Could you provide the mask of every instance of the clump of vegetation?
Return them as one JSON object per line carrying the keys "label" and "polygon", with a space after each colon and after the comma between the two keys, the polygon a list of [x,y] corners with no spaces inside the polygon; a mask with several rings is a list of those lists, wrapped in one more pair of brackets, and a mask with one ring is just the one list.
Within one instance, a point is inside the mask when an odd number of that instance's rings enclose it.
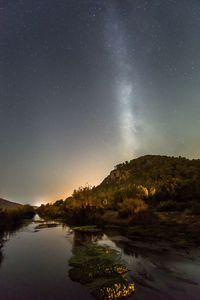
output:
{"label": "clump of vegetation", "polygon": [[130,198],[126,198],[120,203],[119,204],[119,212],[120,216],[129,217],[134,217],[135,215],[136,214],[147,210],[148,209],[148,205],[144,200],[137,198],[134,199]]}
{"label": "clump of vegetation", "polygon": [[93,293],[96,298],[101,300],[114,299],[120,299],[125,298],[131,296],[134,292],[135,287],[133,282],[129,282],[126,278],[119,276],[121,277],[115,278],[113,278],[109,280],[108,279],[99,281],[97,280],[94,285],[91,285],[92,288],[94,292]]}
{"label": "clump of vegetation", "polygon": [[73,230],[77,232],[90,233],[96,233],[101,231],[102,230],[95,225],[87,225],[89,226],[84,226],[74,227]]}
{"label": "clump of vegetation", "polygon": [[35,214],[34,208],[32,206],[28,205],[24,205],[19,208],[1,209],[0,210],[0,232],[12,230],[15,227],[19,225],[25,219],[32,219]]}
{"label": "clump of vegetation", "polygon": [[35,228],[35,230],[37,230],[49,228],[57,227],[59,224],[57,223],[44,223],[37,225]]}
{"label": "clump of vegetation", "polygon": [[121,263],[120,253],[106,246],[101,246],[93,244],[88,244],[90,245],[80,247],[74,251],[74,256],[70,259],[69,264],[72,267],[69,272],[69,275],[71,279],[85,285],[97,299],[120,299],[124,297],[130,296],[134,291],[134,284],[126,278],[126,274],[128,271],[127,267]]}

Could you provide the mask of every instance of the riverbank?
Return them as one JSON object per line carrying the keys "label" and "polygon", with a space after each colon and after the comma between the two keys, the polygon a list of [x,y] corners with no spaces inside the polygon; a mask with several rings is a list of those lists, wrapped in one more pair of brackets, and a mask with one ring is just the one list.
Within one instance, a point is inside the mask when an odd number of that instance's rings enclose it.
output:
{"label": "riverbank", "polygon": [[128,229],[125,229],[126,235],[131,238],[137,240],[145,240],[149,242],[156,242],[154,243],[163,242],[170,243],[172,247],[188,249],[193,248],[200,248],[200,220],[198,215],[194,215],[181,213],[176,213],[157,213],[157,218],[159,221],[152,224],[144,224],[129,226]]}
{"label": "riverbank", "polygon": [[[115,223],[112,218],[105,219],[102,223],[102,219],[92,226],[89,224],[84,224],[81,229],[88,228],[99,228],[105,232],[109,230],[120,232],[121,236],[127,237],[135,241],[159,244],[166,244],[171,249],[184,249],[188,251],[195,248],[200,249],[200,220],[199,215],[193,215],[184,213],[172,212],[167,213],[155,213],[155,218],[150,220],[152,222],[142,222],[142,220],[138,220],[134,224],[129,224],[127,220],[121,219],[120,221],[119,217]],[[71,225],[64,219],[60,218],[59,221]],[[70,224],[75,227],[80,224]]]}

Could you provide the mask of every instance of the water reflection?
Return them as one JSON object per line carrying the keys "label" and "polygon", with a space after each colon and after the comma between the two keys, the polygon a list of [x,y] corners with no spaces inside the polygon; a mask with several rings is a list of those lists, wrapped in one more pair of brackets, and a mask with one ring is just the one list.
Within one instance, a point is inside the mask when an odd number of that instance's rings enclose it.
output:
{"label": "water reflection", "polygon": [[2,251],[3,243],[3,236],[4,235],[0,234],[0,266],[1,268],[1,264],[3,260],[3,255]]}
{"label": "water reflection", "polygon": [[113,229],[115,230],[106,230],[103,235],[91,235],[78,233],[74,235],[73,248],[73,253],[76,253],[75,249],[87,242],[95,242],[99,245],[106,246],[116,250],[121,253],[121,257],[126,263],[130,271],[129,274],[132,281],[136,283],[136,292],[131,299],[138,300],[156,300],[154,299],[163,300],[179,299],[186,300],[199,300],[200,288],[200,259],[197,252],[189,256],[184,252],[176,251],[168,245],[157,245],[154,243],[145,243],[145,241],[134,241],[123,236],[120,230]]}
{"label": "water reflection", "polygon": [[84,263],[87,276],[99,275],[99,272],[116,272],[115,268],[104,270],[101,265],[95,257],[98,253],[102,263],[102,253],[105,259],[106,250],[111,257],[116,256],[114,262],[122,265],[121,273],[125,272],[124,266],[129,269],[129,279],[135,283],[136,289],[134,295],[129,299],[138,300],[180,300],[199,300],[200,290],[200,260],[197,253],[188,257],[183,253],[171,252],[164,249],[153,244],[131,240],[127,238],[119,231],[106,230],[106,232],[86,233],[75,232],[67,226],[63,226],[50,227],[46,226],[35,231],[35,227],[43,221],[35,219],[35,222],[25,226],[16,232],[14,231],[8,231],[0,234],[0,261],[1,265],[0,272],[0,299],[13,300],[23,299],[36,300],[44,299],[53,300],[61,300],[65,299],[76,300],[80,298],[90,300],[94,299],[88,290],[83,287],[83,285],[71,280],[68,275],[73,266],[69,266],[72,257],[85,259],[89,254],[83,251],[90,251],[89,259],[93,253],[93,260],[95,267],[89,267],[88,261]]}
{"label": "water reflection", "polygon": [[85,245],[95,243],[99,240],[101,240],[103,236],[103,232],[102,231],[96,232],[83,232],[76,230],[74,232],[73,242],[73,246],[72,250],[73,254],[76,250],[78,248]]}
{"label": "water reflection", "polygon": [[10,238],[11,237],[17,233],[17,231],[18,231],[25,226],[27,226],[30,222],[31,221],[24,223],[15,223],[17,224],[9,223],[1,224],[0,229],[0,268],[3,261],[4,257],[3,249],[4,245]]}
{"label": "water reflection", "polygon": [[161,299],[169,300],[173,299],[192,300],[198,300],[200,292],[199,280],[200,276],[200,260],[196,252],[194,256],[189,256],[184,252],[170,250],[164,246],[147,243],[144,241],[134,241],[122,236],[121,232],[116,230],[108,230],[101,240],[97,243],[101,245],[108,245],[116,249],[121,250],[123,260],[125,260],[130,270],[130,275],[132,279],[136,284],[137,289],[133,299],[137,299],[141,300],[146,299],[150,300]]}

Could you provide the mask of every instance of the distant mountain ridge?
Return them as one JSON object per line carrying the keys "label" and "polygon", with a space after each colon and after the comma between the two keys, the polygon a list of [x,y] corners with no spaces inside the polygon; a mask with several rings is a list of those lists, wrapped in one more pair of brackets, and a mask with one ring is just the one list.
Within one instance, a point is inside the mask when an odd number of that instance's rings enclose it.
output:
{"label": "distant mountain ridge", "polygon": [[13,209],[20,208],[24,205],[18,203],[7,200],[0,198],[0,208],[3,209]]}

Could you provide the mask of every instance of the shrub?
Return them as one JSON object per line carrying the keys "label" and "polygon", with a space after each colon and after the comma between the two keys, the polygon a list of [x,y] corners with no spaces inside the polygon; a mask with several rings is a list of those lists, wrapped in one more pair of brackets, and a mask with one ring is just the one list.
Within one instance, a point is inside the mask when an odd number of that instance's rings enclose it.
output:
{"label": "shrub", "polygon": [[119,204],[119,215],[122,217],[131,217],[138,213],[142,211],[144,211],[148,209],[148,207],[147,203],[143,200],[138,198],[130,199],[126,198],[123,202]]}

